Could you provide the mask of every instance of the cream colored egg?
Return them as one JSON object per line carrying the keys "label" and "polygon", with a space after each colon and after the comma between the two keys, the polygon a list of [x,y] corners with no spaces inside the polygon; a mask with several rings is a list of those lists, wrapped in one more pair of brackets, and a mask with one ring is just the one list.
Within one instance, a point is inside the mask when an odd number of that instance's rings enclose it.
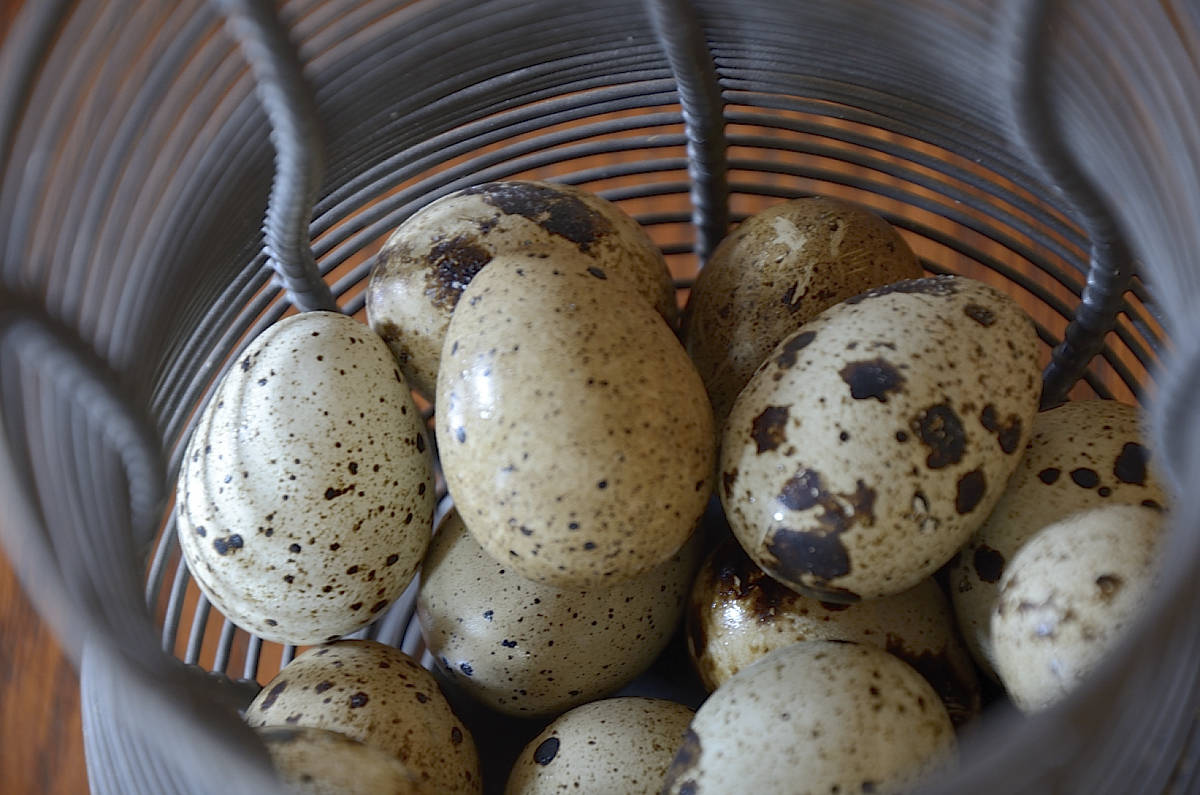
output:
{"label": "cream colored egg", "polygon": [[562,589],[524,579],[509,565],[497,562],[484,552],[452,510],[439,527],[423,567],[417,610],[426,645],[444,673],[481,703],[505,713],[517,715],[550,715],[612,693],[644,671],[665,648],[682,615],[688,587],[699,560],[699,537],[693,538],[675,557],[631,580],[595,590]]}
{"label": "cream colored egg", "polygon": [[1043,529],[1028,539],[1009,563],[999,585],[999,595],[990,620],[995,669],[1014,703],[1025,712],[1040,711],[1064,698],[1116,649],[1133,625],[1141,619],[1155,583],[1163,534],[1163,512],[1139,505],[1108,505],[1073,514]]}
{"label": "cream colored egg", "polygon": [[1015,302],[987,285],[965,278],[945,276],[901,282],[864,293],[824,312],[778,346],[738,398],[725,429],[721,454],[721,496],[733,531],[754,561],[776,580],[818,599],[845,603],[897,593],[917,585],[950,559],[992,510],[1027,440],[1040,393],[1039,344],[1032,322]]}
{"label": "cream colored egg", "polygon": [[251,727],[278,726],[310,727],[335,731],[397,757],[427,787],[438,793],[478,793],[482,791],[479,762],[472,736],[454,714],[431,674],[398,649],[372,641],[354,640],[313,647],[298,656],[267,684],[246,710],[245,719]]}
{"label": "cream colored egg", "polygon": [[671,701],[647,698],[619,698],[593,702],[574,709],[561,716],[526,746],[515,762],[507,782],[506,795],[548,795],[561,792],[618,792],[627,795],[656,795],[661,791],[665,774],[694,714],[691,709]]}
{"label": "cream colored egg", "polygon": [[389,754],[335,732],[320,729],[292,727],[265,727],[257,730],[266,746],[274,765],[284,782],[295,795],[433,795],[403,763]]}
{"label": "cream colored egg", "polygon": [[1107,504],[1144,504],[1164,507],[1167,500],[1162,487],[1148,463],[1139,409],[1116,401],[1092,400],[1069,403],[1035,416],[1031,440],[993,512],[965,546],[951,571],[951,598],[964,638],[982,669],[992,675],[989,620],[1007,563],[1035,532],[1078,511]]}
{"label": "cream colored egg", "polygon": [[848,605],[822,602],[796,593],[766,575],[732,539],[717,548],[700,569],[691,592],[688,616],[688,643],[690,655],[706,687],[712,691],[743,668],[776,649],[797,642],[813,640],[846,640],[877,646],[902,659],[920,673],[938,693],[955,725],[963,725],[980,712],[980,686],[969,655],[957,635],[951,610],[939,586],[930,578],[901,593]]}
{"label": "cream colored egg", "polygon": [[827,795],[831,793],[898,793],[912,791],[917,783],[951,761],[955,744],[954,732],[944,708],[926,681],[907,665],[874,646],[834,641],[807,641],[778,649],[731,677],[700,707],[668,772],[663,792],[681,795],[690,793],[785,792],[795,795]]}
{"label": "cream colored egg", "polygon": [[177,486],[177,530],[182,552],[194,579],[212,604],[237,625],[276,643],[317,644],[356,630],[376,619],[410,582],[430,540],[434,504],[432,462],[423,422],[387,347],[368,327],[337,313],[311,312],[280,320],[255,339],[223,378],[199,418],[184,455]]}
{"label": "cream colored egg", "polygon": [[719,246],[699,273],[683,317],[687,349],[708,389],[718,429],[722,428],[735,399],[755,371],[780,341],[826,308],[873,287],[922,276],[922,267],[902,237],[885,221],[865,208],[833,198],[811,197],[780,203],[743,221]]}
{"label": "cream colored egg", "polygon": [[612,203],[572,186],[532,181],[492,182],[458,191],[429,204],[405,221],[386,242],[372,269],[366,296],[368,322],[389,344],[413,388],[433,399],[445,333],[460,295],[476,274],[497,254],[515,254],[574,258],[586,267],[594,264],[627,281],[673,326],[677,313],[674,285],[662,254],[636,222]]}
{"label": "cream colored egg", "polygon": [[697,373],[669,327],[632,288],[597,266],[581,267],[553,259],[498,256],[468,285],[451,321],[438,386],[437,438],[447,484],[465,524],[488,553],[525,577],[561,587],[600,587],[639,575],[670,558],[691,534],[705,507],[710,491],[715,459],[711,409]]}

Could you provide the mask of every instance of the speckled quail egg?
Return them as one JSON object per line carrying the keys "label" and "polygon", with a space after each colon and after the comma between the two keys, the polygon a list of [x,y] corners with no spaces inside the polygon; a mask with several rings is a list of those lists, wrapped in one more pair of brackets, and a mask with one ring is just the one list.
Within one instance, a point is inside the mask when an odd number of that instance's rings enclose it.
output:
{"label": "speckled quail egg", "polygon": [[614,204],[572,186],[533,181],[508,181],[483,184],[450,194],[424,207],[401,225],[386,242],[372,269],[366,296],[367,322],[392,348],[408,381],[423,395],[433,399],[446,328],[462,292],[479,271],[497,254],[513,254],[575,258],[586,266],[597,265],[616,278],[625,279],[673,326],[677,313],[674,287],[662,254],[638,224]]}
{"label": "speckled quail egg", "polygon": [[561,716],[526,746],[514,764],[507,783],[506,795],[547,795],[560,792],[619,792],[628,795],[657,795],[661,790],[665,774],[694,714],[688,707],[667,700],[646,698],[617,698],[594,702],[578,707]]}
{"label": "speckled quail egg", "polygon": [[970,656],[958,638],[952,613],[939,586],[930,578],[898,594],[847,605],[822,602],[796,593],[771,578],[752,562],[732,538],[719,546],[702,565],[691,592],[687,617],[689,653],[706,687],[713,691],[741,669],[775,649],[798,642],[813,640],[846,640],[873,645],[890,652],[917,670],[937,691],[955,725],[963,725],[979,712],[981,699],[979,683]]}
{"label": "speckled quail egg", "polygon": [[276,726],[308,727],[332,730],[396,756],[426,787],[437,793],[478,793],[482,791],[479,762],[473,738],[452,711],[431,674],[398,649],[375,642],[355,640],[314,647],[300,654],[265,686],[246,711],[245,718],[251,727]]}
{"label": "speckled quail egg", "polygon": [[1158,567],[1163,525],[1162,510],[1136,505],[1107,505],[1075,513],[1035,533],[1011,559],[999,584],[999,595],[990,618],[994,667],[1014,703],[1027,713],[1043,709],[1064,698],[1115,650],[1132,625],[1139,619],[1153,589]]}
{"label": "speckled quail egg", "polygon": [[1139,409],[1115,401],[1091,400],[1072,402],[1035,416],[1030,442],[991,515],[965,545],[950,574],[952,603],[965,640],[983,670],[994,676],[991,664],[990,619],[1006,564],[1028,539],[1041,528],[1086,508],[1109,504],[1165,505],[1166,496],[1148,463]]}
{"label": "speckled quail egg", "polygon": [[683,317],[687,349],[708,389],[718,429],[722,428],[735,399],[756,370],[780,341],[826,308],[873,287],[922,276],[922,266],[901,236],[885,221],[865,208],[829,197],[800,198],[779,204],[748,218],[723,240],[699,274]]}
{"label": "speckled quail egg", "polygon": [[551,715],[615,691],[646,669],[666,646],[683,613],[688,588],[699,559],[699,537],[691,539],[678,554],[639,577],[596,590],[562,589],[523,579],[513,568],[486,555],[453,511],[442,521],[423,566],[417,611],[426,646],[452,682],[489,707],[514,715]]}
{"label": "speckled quail egg", "polygon": [[825,311],[779,344],[737,399],[723,434],[720,493],[733,531],[752,559],[770,575],[795,590],[825,601],[846,603],[896,593],[913,587],[949,560],[990,512],[1025,446],[1040,394],[1039,345],[1032,321],[1013,300],[985,284],[961,277],[941,276],[878,287]]}
{"label": "speckled quail egg", "polygon": [[927,682],[910,667],[874,646],[835,641],[807,641],[777,649],[730,678],[700,707],[669,769],[663,792],[677,795],[743,792],[785,792],[801,795],[868,792],[895,793],[911,791],[916,783],[949,762],[955,745],[954,732],[946,711]]}
{"label": "speckled quail egg", "polygon": [[177,529],[182,553],[195,580],[211,603],[237,625],[276,643],[317,644],[353,631],[376,619],[410,582],[430,540],[434,504],[432,462],[422,419],[386,345],[368,328],[345,315],[312,311],[277,322],[255,339],[227,372],[199,418],[184,455],[177,486]]}
{"label": "speckled quail egg", "polygon": [[552,259],[498,256],[469,284],[451,320],[438,385],[437,441],[448,487],[468,528],[487,552],[525,577],[561,587],[595,587],[634,577],[669,559],[689,537],[706,506],[713,478],[715,454],[711,409],[698,375],[670,328],[633,289],[598,266],[579,267]]}
{"label": "speckled quail egg", "polygon": [[274,765],[284,782],[295,795],[434,795],[396,758],[385,752],[332,731],[312,728],[290,727],[265,727],[257,730],[266,746]]}

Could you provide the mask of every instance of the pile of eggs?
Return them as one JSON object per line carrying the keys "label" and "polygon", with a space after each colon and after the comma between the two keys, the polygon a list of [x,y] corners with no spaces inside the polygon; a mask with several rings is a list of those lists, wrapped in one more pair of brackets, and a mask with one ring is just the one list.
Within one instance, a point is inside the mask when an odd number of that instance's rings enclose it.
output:
{"label": "pile of eggs", "polygon": [[[368,327],[344,315],[316,312],[285,318],[250,343],[198,418],[178,480],[176,521],[183,554],[200,589],[235,624],[270,641],[308,646],[246,709],[284,779],[300,792],[482,793],[485,777],[515,794],[561,790],[689,793],[794,790],[797,769],[811,792],[900,792],[954,760],[955,732],[978,716],[993,679],[1027,712],[1059,701],[1114,647],[1153,587],[1166,498],[1148,463],[1136,408],[1109,401],[1079,401],[1039,413],[1039,344],[1031,319],[1003,292],[964,277],[923,277],[917,258],[887,222],[856,206],[822,197],[785,202],[747,220],[726,238],[702,271],[680,319],[665,259],[637,224],[611,204],[572,187],[504,181],[474,187],[433,202],[398,229],[380,253],[367,290]],[[482,769],[475,737],[451,706],[466,699],[492,714],[539,719],[539,731],[507,770]],[[673,637],[682,637],[707,696],[696,710],[663,698],[612,697],[661,658]],[[382,643],[338,639],[374,621],[420,572],[417,617],[435,672]],[[453,506],[434,533],[434,443]],[[435,440],[428,438],[412,389],[436,405]]]}

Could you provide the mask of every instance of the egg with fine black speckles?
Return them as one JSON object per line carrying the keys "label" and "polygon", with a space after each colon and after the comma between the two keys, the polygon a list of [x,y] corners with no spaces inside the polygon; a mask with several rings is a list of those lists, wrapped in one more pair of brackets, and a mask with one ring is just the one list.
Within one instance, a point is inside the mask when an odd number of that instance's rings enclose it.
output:
{"label": "egg with fine black speckles", "polygon": [[943,706],[927,682],[900,660],[873,646],[835,641],[809,641],[783,647],[758,660],[727,681],[699,708],[668,771],[663,793],[682,795],[690,793],[787,792],[796,795],[826,795],[830,793],[900,793],[913,791],[919,782],[952,762],[955,746],[954,730]]}
{"label": "egg with fine black speckles", "polygon": [[827,603],[798,594],[765,574],[746,555],[735,540],[728,539],[713,552],[700,569],[691,592],[687,617],[689,653],[707,689],[714,690],[744,667],[772,651],[792,643],[815,640],[844,640],[874,645],[902,659],[928,680],[942,699],[955,726],[962,726],[978,714],[981,704],[980,686],[970,656],[958,637],[950,607],[939,585],[930,578],[903,592],[850,605]]}
{"label": "egg with fine black speckles", "polygon": [[560,792],[619,792],[628,795],[656,795],[660,792],[667,769],[694,714],[688,707],[667,700],[647,698],[618,698],[593,702],[576,708],[559,717],[527,745],[515,762],[507,781],[506,795],[548,795]]}
{"label": "egg with fine black speckles", "polygon": [[602,267],[614,277],[626,280],[673,326],[677,313],[675,290],[662,254],[635,220],[608,201],[570,185],[514,180],[486,183],[455,192],[430,203],[401,224],[384,245],[372,269],[366,295],[368,324],[390,345],[406,377],[416,390],[433,400],[445,334],[459,297],[477,273],[497,255],[506,254],[565,257]]}
{"label": "egg with fine black speckles", "polygon": [[921,264],[899,233],[884,220],[862,206],[827,197],[808,197],[777,204],[745,220],[718,247],[696,278],[684,315],[684,333],[687,349],[708,389],[719,431],[735,399],[770,352],[783,338],[830,306],[870,288],[922,276]]}
{"label": "egg with fine black speckles", "polygon": [[423,421],[387,347],[366,326],[336,312],[309,312],[278,321],[253,340],[224,376],[197,421],[181,464],[176,495],[177,530],[182,553],[196,582],[214,606],[238,626],[273,642],[303,645],[323,642],[356,630],[376,619],[410,582],[430,540],[434,505],[432,461]]}
{"label": "egg with fine black speckles", "polygon": [[1145,611],[1156,583],[1164,538],[1164,512],[1139,505],[1109,504],[1075,513],[1038,531],[1016,552],[1000,581],[998,597],[989,619],[994,666],[1012,701],[1026,713],[1045,709],[1065,698],[1117,649],[1119,644],[1138,623],[1149,618]]}
{"label": "egg with fine black speckles", "polygon": [[1070,402],[1035,416],[1030,442],[993,512],[965,545],[950,574],[951,596],[962,634],[982,670],[992,675],[990,620],[1006,565],[1032,535],[1046,526],[1087,508],[1116,504],[1141,504],[1166,508],[1168,500],[1145,445],[1139,408],[1108,399]]}
{"label": "egg with fine black speckles", "polygon": [[482,791],[479,762],[473,738],[451,709],[432,675],[399,650],[377,642],[354,640],[314,647],[299,655],[267,684],[246,710],[245,720],[251,727],[282,726],[318,728],[334,731],[397,757],[431,792],[473,795]]}
{"label": "egg with fine black speckles", "polygon": [[958,551],[995,505],[1027,442],[1040,394],[1039,342],[1033,323],[1016,302],[988,285],[962,277],[940,276],[899,282],[865,292],[823,312],[777,346],[738,397],[722,436],[720,493],[732,530],[755,563],[792,589],[824,601],[845,603],[898,593],[929,577]]}
{"label": "egg with fine black speckles", "polygon": [[598,267],[564,260],[509,256],[496,256],[464,291],[449,325],[438,382],[436,432],[446,483],[465,524],[487,552],[525,577],[561,587],[593,588],[635,577],[668,560],[690,536],[706,506],[713,481],[715,450],[711,408],[699,377],[672,330],[635,289]]}
{"label": "egg with fine black speckles", "polygon": [[433,795],[406,766],[390,754],[332,731],[288,726],[290,727],[263,727],[257,731],[266,746],[276,770],[293,795]]}
{"label": "egg with fine black speckles", "polygon": [[698,562],[701,539],[698,533],[671,559],[634,579],[598,589],[562,589],[524,579],[511,567],[488,556],[452,510],[441,523],[423,566],[417,613],[425,643],[441,669],[455,685],[489,707],[508,714],[533,716],[554,714],[614,692],[649,667],[666,646],[681,617],[688,587]]}

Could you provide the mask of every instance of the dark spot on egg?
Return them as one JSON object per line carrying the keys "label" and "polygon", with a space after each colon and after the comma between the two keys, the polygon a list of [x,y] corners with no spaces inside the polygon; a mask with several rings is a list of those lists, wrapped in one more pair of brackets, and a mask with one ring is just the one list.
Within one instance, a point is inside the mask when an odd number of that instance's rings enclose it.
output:
{"label": "dark spot on egg", "polygon": [[790,578],[801,573],[808,574],[824,580],[831,580],[850,573],[851,567],[848,552],[840,540],[839,533],[810,532],[778,527],[766,542],[766,549],[778,562],[780,570]]}
{"label": "dark spot on egg", "polygon": [[999,581],[1004,571],[1006,562],[1004,557],[996,550],[986,545],[980,545],[974,552],[972,562],[977,575],[983,582],[994,583]]}
{"label": "dark spot on egg", "polygon": [[426,446],[425,440],[423,434],[417,433],[415,440],[415,444],[418,452],[424,453]]}
{"label": "dark spot on egg", "polygon": [[440,240],[431,247],[426,257],[425,281],[426,285],[425,295],[437,306],[446,309],[453,309],[464,291],[476,274],[491,261],[492,255],[473,235],[460,235],[448,240]]}
{"label": "dark spot on egg", "polygon": [[455,437],[459,443],[465,443],[466,434],[465,433],[465,428],[461,426],[453,429]]}
{"label": "dark spot on egg", "polygon": [[969,663],[957,665],[944,648],[940,650],[927,650],[917,653],[910,650],[900,636],[887,632],[885,646],[887,651],[910,665],[931,685],[945,706],[953,724],[957,727],[963,726],[978,713],[981,705],[981,697],[977,679]]}
{"label": "dark spot on egg", "polygon": [[464,674],[468,676],[473,676],[473,669],[471,665],[467,662],[463,662],[459,664],[459,668],[462,672]]}
{"label": "dark spot on egg", "polygon": [[327,488],[323,495],[326,500],[332,500],[353,491],[356,487],[356,484],[350,484],[350,485],[340,489],[332,487]]}
{"label": "dark spot on egg", "polygon": [[587,272],[596,278],[603,280],[608,279],[604,271],[598,267],[591,266],[587,268]]}
{"label": "dark spot on egg", "polygon": [[1000,421],[995,406],[989,402],[980,413],[980,421],[984,428],[995,435],[1002,451],[1008,455],[1016,452],[1020,439],[1022,428],[1021,418],[1011,413],[1005,422]]}
{"label": "dark spot on egg", "polygon": [[389,604],[388,600],[381,600],[372,605],[369,612],[373,614],[377,613],[383,610]]}
{"label": "dark spot on egg", "polygon": [[799,352],[812,343],[816,335],[816,331],[803,331],[788,338],[779,348],[774,361],[781,369],[789,369],[796,363]]}
{"label": "dark spot on egg", "polygon": [[1077,486],[1087,489],[1092,489],[1099,485],[1100,480],[1098,475],[1093,469],[1085,467],[1073,469],[1069,474],[1072,480]]}
{"label": "dark spot on egg", "polygon": [[451,741],[453,745],[458,745],[462,743],[464,738],[462,730],[459,727],[455,726],[451,728]]}
{"label": "dark spot on egg", "polygon": [[732,490],[738,474],[738,470],[736,467],[731,470],[722,473],[722,480],[725,496],[728,498],[732,497]]}
{"label": "dark spot on egg", "polygon": [[388,556],[385,561],[385,566],[391,566],[398,562],[399,558],[398,554],[393,553]]}
{"label": "dark spot on egg", "polygon": [[850,388],[852,398],[856,400],[874,399],[882,403],[887,403],[888,394],[902,392],[906,380],[897,368],[882,358],[870,360],[851,362],[839,371],[840,376]]}
{"label": "dark spot on egg", "polygon": [[973,303],[965,305],[964,313],[970,318],[984,327],[990,327],[995,323],[996,319],[995,313],[990,309],[984,306]]}
{"label": "dark spot on egg", "polygon": [[1115,574],[1105,574],[1096,578],[1095,582],[1100,592],[1101,598],[1106,601],[1111,600],[1116,593],[1123,585],[1123,579],[1119,576]]}
{"label": "dark spot on egg", "polygon": [[986,479],[982,470],[977,468],[963,475],[957,482],[955,506],[957,512],[961,515],[969,513],[977,507],[986,492]]}
{"label": "dark spot on egg", "polygon": [[1053,467],[1049,467],[1038,472],[1037,476],[1041,482],[1047,485],[1051,485],[1057,481],[1061,474],[1061,470]]}
{"label": "dark spot on egg", "polygon": [[769,406],[752,421],[751,436],[756,445],[756,454],[774,450],[787,441],[786,426],[789,416],[789,408],[785,406]]}
{"label": "dark spot on egg", "polygon": [[263,699],[259,706],[259,711],[265,711],[273,706],[279,695],[283,693],[287,685],[287,681],[280,681],[269,690],[267,697]]}
{"label": "dark spot on egg", "polygon": [[917,294],[939,296],[951,295],[957,293],[959,288],[955,277],[947,275],[940,275],[931,277],[905,280],[871,289],[844,301],[845,305],[856,305],[865,300],[892,294]]}
{"label": "dark spot on egg", "polygon": [[366,705],[369,699],[367,694],[365,692],[359,691],[349,697],[349,708],[360,708]]}
{"label": "dark spot on egg", "polygon": [[207,532],[205,526],[197,526],[194,531],[198,535],[201,537],[206,537]]}
{"label": "dark spot on egg", "polygon": [[273,619],[268,618],[264,621],[269,626],[274,627],[278,625],[278,622]]}
{"label": "dark spot on egg", "polygon": [[1141,444],[1130,442],[1124,445],[1114,465],[1113,473],[1121,482],[1140,485],[1145,485],[1147,470],[1148,451]]}
{"label": "dark spot on egg", "polygon": [[215,538],[212,543],[214,548],[218,555],[224,556],[235,551],[243,548],[243,538],[238,534],[232,534],[224,538]]}
{"label": "dark spot on egg", "polygon": [[913,431],[929,451],[925,464],[932,469],[940,469],[960,462],[965,452],[966,440],[964,429],[960,418],[949,404],[943,403],[928,407],[911,421],[911,427]]}
{"label": "dark spot on egg", "polygon": [[549,186],[517,182],[493,182],[464,190],[462,195],[479,195],[484,201],[500,210],[503,214],[519,215],[538,225],[550,234],[561,237],[577,245],[579,250],[586,253],[602,237],[612,232],[612,226],[604,216],[590,207],[578,196]]}
{"label": "dark spot on egg", "polygon": [[319,694],[324,692],[329,689],[333,687],[333,682],[326,680],[317,684],[314,688],[315,692]]}

